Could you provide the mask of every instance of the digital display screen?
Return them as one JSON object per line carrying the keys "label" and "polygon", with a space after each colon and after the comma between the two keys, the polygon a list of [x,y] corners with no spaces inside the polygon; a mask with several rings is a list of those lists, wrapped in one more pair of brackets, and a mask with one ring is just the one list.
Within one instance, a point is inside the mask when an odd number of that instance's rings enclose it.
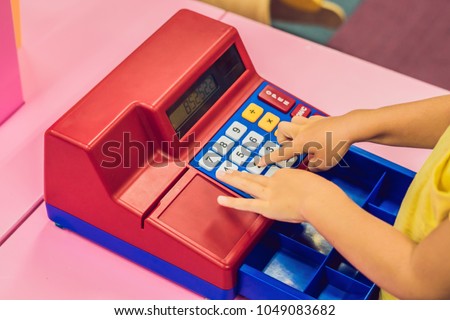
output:
{"label": "digital display screen", "polygon": [[233,45],[217,59],[190,87],[173,105],[166,110],[167,115],[171,124],[179,138],[185,135],[201,118],[246,70],[235,45]]}
{"label": "digital display screen", "polygon": [[200,108],[201,108],[208,99],[218,88],[218,86],[212,75],[208,75],[201,83],[199,83],[196,87],[188,96],[177,108],[173,110],[169,116],[169,118],[174,128],[178,128],[185,122]]}

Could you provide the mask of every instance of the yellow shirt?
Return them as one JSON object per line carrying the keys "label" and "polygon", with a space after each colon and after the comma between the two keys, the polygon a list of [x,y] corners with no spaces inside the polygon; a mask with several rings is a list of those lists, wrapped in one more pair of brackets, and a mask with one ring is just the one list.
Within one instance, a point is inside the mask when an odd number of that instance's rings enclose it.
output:
{"label": "yellow shirt", "polygon": [[[406,194],[399,211],[394,227],[418,243],[421,241],[443,221],[450,217],[450,125],[440,139],[431,154],[413,180]],[[380,299],[395,299],[395,297],[381,289]]]}

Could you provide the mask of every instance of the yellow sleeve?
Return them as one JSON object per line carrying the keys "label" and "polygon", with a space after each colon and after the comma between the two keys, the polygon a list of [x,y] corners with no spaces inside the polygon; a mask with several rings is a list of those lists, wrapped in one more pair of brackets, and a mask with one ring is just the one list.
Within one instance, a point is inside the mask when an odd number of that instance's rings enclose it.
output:
{"label": "yellow sleeve", "polygon": [[270,0],[200,0],[206,3],[219,7],[227,11],[233,12],[238,14],[260,22],[267,24],[271,24],[270,11]]}
{"label": "yellow sleeve", "polygon": [[[441,221],[445,218],[450,218],[450,149],[448,149],[446,156],[441,162],[439,162],[433,172],[432,178],[433,180],[433,194],[432,192],[433,208],[438,212],[442,212],[442,216]],[[450,133],[449,138],[446,145],[447,149],[450,144]]]}

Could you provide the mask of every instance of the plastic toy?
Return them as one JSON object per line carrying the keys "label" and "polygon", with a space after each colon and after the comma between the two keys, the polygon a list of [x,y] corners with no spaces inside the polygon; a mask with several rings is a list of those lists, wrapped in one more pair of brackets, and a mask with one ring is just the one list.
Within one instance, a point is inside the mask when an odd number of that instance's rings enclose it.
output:
{"label": "plastic toy", "polygon": [[[233,27],[190,11],[181,10],[148,39],[52,126],[47,130],[45,138],[45,198],[49,216],[57,225],[80,234],[206,297],[214,299],[230,299],[239,294],[254,299],[367,299],[376,295],[376,287],[348,263],[307,224],[299,225],[273,222],[254,213],[236,211],[218,206],[217,195],[245,196],[215,180],[215,170],[235,169],[269,175],[281,167],[302,167],[302,156],[262,169],[254,166],[254,159],[277,146],[273,133],[279,121],[288,120],[293,116],[307,116],[323,113],[307,103],[296,98],[263,79],[257,74],[237,32]],[[332,169],[323,175],[338,184],[360,205],[376,216],[391,223],[395,220],[399,205],[414,173],[360,149],[352,148],[345,159],[349,166]]]}

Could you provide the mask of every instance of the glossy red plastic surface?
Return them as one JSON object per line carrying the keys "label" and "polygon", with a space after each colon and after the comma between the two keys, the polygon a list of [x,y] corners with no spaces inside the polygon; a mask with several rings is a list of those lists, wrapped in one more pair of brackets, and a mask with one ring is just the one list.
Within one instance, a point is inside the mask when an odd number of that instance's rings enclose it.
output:
{"label": "glossy red plastic surface", "polygon": [[[236,30],[231,26],[186,10],[181,10],[148,39],[52,126],[47,130],[45,138],[45,198],[46,202],[83,220],[194,275],[223,289],[235,288],[237,271],[243,259],[270,225],[270,221],[260,216],[219,208],[215,201],[218,195],[231,193],[215,182],[188,165],[189,161],[256,88],[262,81],[255,71]],[[246,68],[245,72],[179,142],[165,111],[234,43]]]}
{"label": "glossy red plastic surface", "polygon": [[298,116],[308,117],[310,115],[311,111],[311,109],[303,105],[298,105],[291,114],[291,117]]}
{"label": "glossy red plastic surface", "polygon": [[161,214],[159,218],[164,224],[183,235],[214,255],[222,259],[226,258],[233,248],[255,221],[258,215],[250,212],[241,212],[220,206],[217,202],[217,197],[221,195],[230,196],[230,193],[226,192],[220,187],[212,185],[210,181],[200,175],[196,175]]}
{"label": "glossy red plastic surface", "polygon": [[285,113],[287,113],[293,107],[295,103],[295,99],[289,96],[285,93],[278,89],[270,85],[268,85],[259,93],[258,98],[272,106]]}

